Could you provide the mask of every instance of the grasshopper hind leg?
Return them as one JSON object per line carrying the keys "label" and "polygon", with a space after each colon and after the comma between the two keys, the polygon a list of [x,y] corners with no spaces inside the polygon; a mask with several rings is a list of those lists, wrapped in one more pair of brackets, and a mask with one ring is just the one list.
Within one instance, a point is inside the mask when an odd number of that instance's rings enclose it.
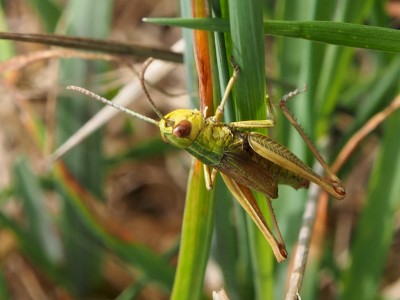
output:
{"label": "grasshopper hind leg", "polygon": [[303,139],[314,156],[319,162],[325,171],[329,178],[324,180],[325,184],[332,186],[336,194],[336,198],[342,199],[346,196],[345,190],[338,177],[332,172],[330,168],[326,162],[317,150],[308,137],[287,106],[287,101],[297,95],[301,93],[306,91],[306,87],[295,90],[283,96],[280,102],[280,107],[283,113],[289,121],[294,127]]}
{"label": "grasshopper hind leg", "polygon": [[277,234],[279,243],[283,249],[286,249],[285,245],[284,240],[280,231],[277,221],[272,204],[270,197],[269,198],[266,194],[265,196],[268,208],[271,218],[273,227]]}
{"label": "grasshopper hind leg", "polygon": [[[281,236],[279,231],[279,235],[278,239],[274,236],[259,207],[250,189],[238,183],[234,180],[227,176],[223,173],[220,173],[229,190],[234,196],[239,203],[252,219],[258,227],[266,239],[270,244],[276,258],[278,262],[280,262],[287,258],[287,252]],[[275,227],[277,226],[275,217],[269,203],[268,206]]]}

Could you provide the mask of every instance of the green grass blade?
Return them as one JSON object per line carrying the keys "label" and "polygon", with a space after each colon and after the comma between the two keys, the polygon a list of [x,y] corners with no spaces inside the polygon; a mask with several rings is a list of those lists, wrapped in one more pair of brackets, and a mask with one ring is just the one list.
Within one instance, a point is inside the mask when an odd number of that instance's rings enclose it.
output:
{"label": "green grass blade", "polygon": [[[254,290],[253,279],[250,261],[250,251],[248,241],[246,214],[242,208],[233,197],[219,176],[215,186],[216,210],[215,233],[213,252],[213,256],[221,268],[223,275],[223,285],[231,300],[240,299],[254,299]],[[218,105],[227,85],[231,75],[230,65],[227,63],[231,54],[230,46],[230,37],[220,33],[215,34],[216,61],[218,66],[218,74],[213,74],[213,84],[217,90],[214,94],[214,106]],[[235,116],[234,103],[231,96],[225,107],[225,114],[224,118],[225,122],[235,121]],[[221,13],[216,17],[229,18],[229,9],[227,1],[221,1],[221,7],[214,7],[214,13]],[[232,214],[234,217],[234,222],[232,222]]]}
{"label": "green grass blade", "polygon": [[[235,102],[236,120],[245,120],[266,119],[265,94],[266,96],[265,79],[265,70],[263,28],[263,1],[235,1],[229,3],[229,12],[231,32],[231,51],[234,58],[240,69],[239,76],[234,88],[233,95]],[[275,259],[267,242],[253,222],[247,216],[249,233],[249,241],[255,293],[257,299],[273,299],[273,263]],[[257,194],[257,200],[265,213],[265,200],[263,196]]]}
{"label": "green grass blade", "polygon": [[168,26],[173,26],[192,29],[205,30],[219,32],[229,32],[230,30],[229,20],[222,19],[218,18],[145,18],[144,21],[149,23]]}
{"label": "green grass blade", "polygon": [[14,166],[14,174],[16,185],[16,190],[22,201],[26,218],[28,235],[37,243],[36,247],[40,248],[47,259],[54,264],[60,261],[63,257],[61,242],[55,232],[52,222],[48,219],[49,213],[44,200],[45,198],[38,181],[32,170],[30,169],[28,161],[25,159],[19,159]]}
{"label": "green grass blade", "polygon": [[[214,207],[214,192],[208,192],[205,185],[203,168],[200,162],[194,160],[188,180],[188,186],[186,194],[186,200],[182,228],[180,251],[179,259],[171,299],[200,299],[203,295],[205,270],[207,265],[210,249],[215,214]],[[185,57],[186,73],[189,78],[189,88],[192,93],[197,91],[200,101],[196,106],[201,108],[206,106],[210,108],[209,112],[212,112],[212,96],[211,92],[213,87],[208,79],[212,76],[208,61],[213,59],[210,56],[213,46],[210,38],[211,34],[202,35],[201,33],[190,36],[186,31],[185,40],[187,44],[186,51],[190,51],[189,55]],[[204,15],[208,14],[205,1],[191,1],[191,7],[186,3],[181,2],[182,8],[182,14],[186,16],[195,15]],[[198,77],[194,62],[195,57],[198,64]],[[198,97],[191,97],[193,102],[198,102],[193,100]]]}
{"label": "green grass blade", "polygon": [[204,272],[208,259],[214,220],[214,209],[213,192],[206,191],[203,169],[201,163],[194,161],[194,165],[189,176],[185,208],[183,220],[180,251],[178,267],[176,273],[173,291],[171,298],[175,300],[186,299],[200,299],[203,291],[204,277]]}
{"label": "green grass blade", "polygon": [[[171,299],[198,299],[203,298],[204,278],[210,249],[214,218],[214,193],[206,191],[202,164],[194,160],[190,172],[186,194],[186,200],[182,226],[179,258]],[[191,93],[191,103],[197,107],[204,105],[211,106],[203,101],[211,103],[212,99],[206,99],[209,95],[200,95],[199,90],[203,93],[207,90],[211,88],[206,82],[199,82],[198,76],[204,78],[211,75],[206,62],[209,58],[207,49],[210,44],[210,39],[203,35],[201,39],[192,32],[186,31],[184,36],[186,41],[185,58],[185,71],[189,78],[187,86]],[[199,14],[203,15],[207,13],[204,1],[192,1],[190,4],[186,1],[181,1],[182,15],[187,16],[194,14]],[[198,73],[196,67],[195,58],[199,60],[200,66],[204,60],[204,69]],[[200,104],[199,98],[203,96]]]}
{"label": "green grass blade", "polygon": [[277,36],[293,37],[300,38],[321,43],[331,44],[341,46],[370,49],[389,52],[400,53],[400,31],[387,28],[350,23],[327,21],[314,21],[306,22],[284,21],[265,21],[265,33]]}
{"label": "green grass blade", "polygon": [[[264,33],[268,35],[299,38],[321,43],[350,47],[361,48],[389,52],[400,53],[400,31],[388,28],[352,23],[329,21],[294,21],[272,20],[264,20]],[[221,19],[183,19],[161,18],[149,18],[144,21],[155,24],[175,26],[194,29],[199,29],[220,32],[230,32],[229,21]]]}

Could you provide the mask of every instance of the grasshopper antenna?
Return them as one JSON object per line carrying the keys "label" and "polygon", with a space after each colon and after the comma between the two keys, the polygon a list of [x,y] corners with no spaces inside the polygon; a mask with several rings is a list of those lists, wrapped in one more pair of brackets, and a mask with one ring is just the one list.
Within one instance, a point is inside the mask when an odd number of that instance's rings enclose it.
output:
{"label": "grasshopper antenna", "polygon": [[75,86],[67,86],[66,89],[68,90],[72,90],[81,93],[107,105],[111,106],[129,115],[147,122],[155,125],[159,128],[159,122],[155,120],[142,115],[126,108],[106,99],[92,92],[81,87]]}
{"label": "grasshopper antenna", "polygon": [[159,111],[151,97],[146,86],[145,79],[145,73],[149,65],[150,65],[154,58],[150,57],[144,63],[142,67],[142,69],[140,73],[140,81],[144,92],[153,110],[161,120],[167,121],[164,117],[162,113]]}

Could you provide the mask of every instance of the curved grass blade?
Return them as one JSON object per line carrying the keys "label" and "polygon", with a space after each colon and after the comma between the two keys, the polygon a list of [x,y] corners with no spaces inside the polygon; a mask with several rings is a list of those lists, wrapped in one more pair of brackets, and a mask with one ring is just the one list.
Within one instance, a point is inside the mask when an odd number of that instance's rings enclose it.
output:
{"label": "curved grass blade", "polygon": [[[389,52],[400,53],[400,33],[398,30],[382,27],[343,22],[327,21],[305,21],[303,22],[297,21],[268,20],[264,22],[264,33],[268,35],[281,36],[299,38],[321,43],[360,48]],[[148,18],[144,21],[151,23],[212,31],[227,32],[231,31],[228,20],[218,19],[182,19],[160,18]]]}

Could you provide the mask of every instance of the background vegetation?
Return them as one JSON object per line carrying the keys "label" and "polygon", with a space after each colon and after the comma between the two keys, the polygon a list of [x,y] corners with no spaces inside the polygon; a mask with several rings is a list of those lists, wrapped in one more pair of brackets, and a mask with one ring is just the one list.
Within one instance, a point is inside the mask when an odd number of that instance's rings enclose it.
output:
{"label": "background vegetation", "polygon": [[[133,99],[131,87],[148,49],[140,56],[112,56],[79,52],[40,45],[1,40],[0,45],[1,98],[0,155],[0,258],[0,299],[162,299],[211,298],[211,291],[224,286],[231,299],[279,299],[285,296],[305,204],[308,197],[307,191],[281,187],[280,196],[273,204],[289,253],[288,261],[277,265],[268,246],[223,186],[219,183],[211,195],[206,193],[196,164],[187,180],[192,158],[162,143],[157,127],[120,115],[97,130],[56,163],[49,166],[50,155],[99,111],[102,105],[64,89],[68,84],[79,85],[111,98],[129,89],[128,101]],[[398,54],[399,42],[388,33],[377,28],[367,28],[342,36],[341,31],[350,29],[343,22],[389,28],[398,27],[397,2],[387,1],[255,1],[239,1],[213,3],[212,16],[229,17],[231,34],[208,34],[198,47],[203,46],[209,50],[210,68],[199,77],[212,79],[214,104],[218,102],[230,73],[227,57],[233,54],[242,69],[226,119],[264,118],[265,112],[264,94],[267,89],[273,103],[290,90],[307,84],[309,90],[291,102],[291,111],[331,164],[354,134],[368,123],[374,115],[390,105],[399,92],[400,59]],[[315,230],[301,293],[302,299],[397,299],[400,293],[399,254],[400,153],[398,144],[399,112],[395,112],[360,143],[353,154],[347,155],[338,175],[347,187],[347,198],[342,202],[320,199]],[[126,41],[148,47],[168,49],[181,37],[181,29],[141,23],[142,17],[192,17],[192,10],[188,2],[154,1],[87,1],[14,0],[1,2],[0,23],[1,31],[26,33],[41,32]],[[183,35],[188,40],[184,68],[178,63],[171,69],[159,69],[158,76],[168,75],[150,92],[164,114],[178,107],[198,106],[197,74],[193,57],[192,30],[186,30]],[[277,127],[268,133],[312,166],[313,160],[304,143],[284,118],[279,115]],[[281,28],[278,23],[263,23],[263,20],[309,21],[322,20],[341,22],[321,24],[307,23],[308,27],[293,23]],[[156,118],[143,96],[132,108],[147,116]],[[307,41],[303,38],[323,40],[327,43],[346,44],[354,42],[353,48]],[[182,247],[178,268],[177,261],[183,219]],[[371,48],[390,49],[393,53],[364,49]],[[224,25],[206,22],[205,29]],[[202,1],[192,1],[196,8],[203,7]],[[108,120],[103,112],[100,123]],[[196,17],[205,12],[195,10]],[[190,96],[192,104],[185,102]]]}

